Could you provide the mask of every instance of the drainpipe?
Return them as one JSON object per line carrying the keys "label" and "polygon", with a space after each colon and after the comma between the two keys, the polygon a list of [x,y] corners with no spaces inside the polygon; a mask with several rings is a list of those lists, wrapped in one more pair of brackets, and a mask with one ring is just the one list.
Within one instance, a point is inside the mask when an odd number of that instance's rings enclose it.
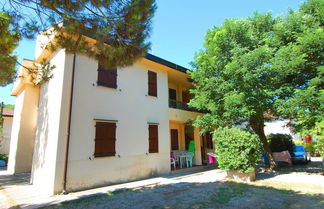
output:
{"label": "drainpipe", "polygon": [[68,194],[67,190],[66,192],[67,176],[68,165],[69,149],[70,136],[71,124],[72,110],[73,96],[74,84],[75,66],[76,55],[75,52],[73,58],[72,75],[71,83],[70,100],[69,115],[68,122],[67,139],[65,156],[64,167],[63,187],[62,194]]}

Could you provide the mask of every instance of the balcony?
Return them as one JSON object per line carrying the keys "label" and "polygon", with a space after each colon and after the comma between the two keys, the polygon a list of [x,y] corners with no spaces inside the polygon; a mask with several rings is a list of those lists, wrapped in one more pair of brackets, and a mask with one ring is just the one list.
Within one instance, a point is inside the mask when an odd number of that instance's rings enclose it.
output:
{"label": "balcony", "polygon": [[169,107],[172,108],[184,110],[189,111],[202,113],[206,113],[209,111],[199,110],[198,110],[194,108],[189,107],[186,102],[174,100],[173,99],[169,99]]}

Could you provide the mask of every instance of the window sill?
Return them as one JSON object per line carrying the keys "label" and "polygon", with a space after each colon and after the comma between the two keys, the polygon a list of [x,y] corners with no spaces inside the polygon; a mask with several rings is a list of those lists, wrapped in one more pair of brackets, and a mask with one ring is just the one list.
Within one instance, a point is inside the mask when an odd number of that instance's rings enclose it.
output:
{"label": "window sill", "polygon": [[158,98],[157,96],[154,96],[146,94],[145,96],[149,98],[155,99],[159,99]]}
{"label": "window sill", "polygon": [[115,158],[119,156],[114,155],[116,156],[101,156],[93,157],[93,160],[99,159],[110,158]]}
{"label": "window sill", "polygon": [[111,87],[98,84],[97,83],[97,87],[110,90],[115,91],[119,91],[121,90],[116,87],[115,89],[115,87]]}

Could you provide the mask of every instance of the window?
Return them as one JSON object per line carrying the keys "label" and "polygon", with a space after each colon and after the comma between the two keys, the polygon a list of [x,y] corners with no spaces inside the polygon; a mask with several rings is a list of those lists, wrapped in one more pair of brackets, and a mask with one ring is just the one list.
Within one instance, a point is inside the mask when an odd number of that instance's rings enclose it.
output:
{"label": "window", "polygon": [[179,150],[178,137],[178,130],[176,129],[171,129],[170,133],[171,137],[171,150]]}
{"label": "window", "polygon": [[177,98],[176,90],[174,89],[169,88],[169,107],[173,108],[177,108],[177,101],[176,96]]}
{"label": "window", "polygon": [[116,123],[112,122],[96,122],[95,129],[96,127],[95,140],[95,151],[94,156],[97,157],[111,156],[115,156],[116,132]]}
{"label": "window", "polygon": [[149,153],[158,153],[158,125],[149,124]]}
{"label": "window", "polygon": [[205,140],[206,148],[209,149],[213,149],[213,145],[212,136],[210,133],[206,133],[205,136]]}
{"label": "window", "polygon": [[98,74],[97,83],[98,85],[116,89],[117,87],[117,68],[110,69],[106,69],[102,66],[99,63],[98,70]]}
{"label": "window", "polygon": [[157,73],[150,71],[148,71],[148,95],[157,97]]}

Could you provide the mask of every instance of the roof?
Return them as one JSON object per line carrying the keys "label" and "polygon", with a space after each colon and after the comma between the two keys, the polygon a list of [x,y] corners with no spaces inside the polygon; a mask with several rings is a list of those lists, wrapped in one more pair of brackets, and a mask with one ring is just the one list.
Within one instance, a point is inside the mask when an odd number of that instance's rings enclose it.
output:
{"label": "roof", "polygon": [[[186,73],[189,69],[186,68],[171,62],[161,58],[149,53],[143,57],[149,60],[157,63],[171,68],[181,72]],[[95,39],[95,38],[92,33],[87,32],[83,32],[83,36],[84,35],[93,39]],[[109,44],[108,42],[105,43]]]}
{"label": "roof", "polygon": [[172,68],[181,72],[186,73],[189,69],[186,68],[176,64],[168,61],[159,57],[156,56],[149,53],[144,57],[147,59],[152,61],[166,66]]}
{"label": "roof", "polygon": [[1,114],[5,117],[13,117],[14,113],[14,109],[3,108],[3,113]]}

